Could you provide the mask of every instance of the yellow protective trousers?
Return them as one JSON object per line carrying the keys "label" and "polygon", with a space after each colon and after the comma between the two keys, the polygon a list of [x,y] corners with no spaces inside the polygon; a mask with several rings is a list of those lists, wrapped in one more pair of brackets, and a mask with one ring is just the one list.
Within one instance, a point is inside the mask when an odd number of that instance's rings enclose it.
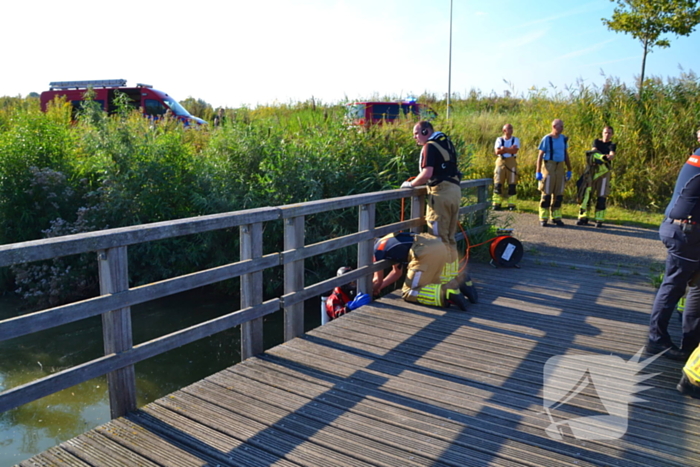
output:
{"label": "yellow protective trousers", "polygon": [[[456,254],[456,242],[455,237],[458,227],[459,213],[459,209],[461,201],[461,189],[459,185],[448,181],[444,181],[434,186],[428,186],[428,197],[426,205],[426,220],[430,233],[437,237],[441,238],[444,243],[450,247],[450,256],[449,261],[454,261],[457,259]],[[455,256],[451,257],[453,249]]]}
{"label": "yellow protective trousers", "polygon": [[606,200],[610,190],[609,186],[610,182],[610,172],[606,171],[595,176],[590,187],[585,188],[585,193],[580,205],[578,218],[581,219],[591,218],[590,213],[595,212],[594,217],[597,222],[602,222],[605,220]]}
{"label": "yellow protective trousers", "polygon": [[700,347],[697,347],[690,356],[686,362],[683,371],[693,385],[700,386]]}
{"label": "yellow protective trousers", "polygon": [[509,206],[513,206],[516,199],[516,185],[518,180],[517,167],[517,162],[515,157],[502,158],[504,157],[497,157],[494,172],[494,186],[492,202],[493,206],[501,206],[501,203],[507,202]]}
{"label": "yellow protective trousers", "polygon": [[450,256],[449,249],[441,239],[428,234],[418,234],[409,253],[406,277],[402,290],[402,296],[405,301],[435,306],[443,306],[443,295],[441,277]]}
{"label": "yellow protective trousers", "polygon": [[538,183],[538,187],[541,192],[541,199],[539,209],[539,218],[541,222],[550,218],[554,220],[562,218],[561,207],[565,185],[566,167],[565,162],[545,161],[542,170],[543,179]]}

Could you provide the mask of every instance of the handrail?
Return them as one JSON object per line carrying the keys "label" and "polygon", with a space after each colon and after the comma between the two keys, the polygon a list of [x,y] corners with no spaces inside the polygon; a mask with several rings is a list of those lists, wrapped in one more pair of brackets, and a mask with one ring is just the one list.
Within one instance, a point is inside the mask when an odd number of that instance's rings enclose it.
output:
{"label": "handrail", "polygon": [[[101,314],[103,319],[104,356],[0,393],[0,413],[107,373],[111,416],[116,418],[136,409],[135,363],[241,324],[241,360],[262,352],[262,317],[284,308],[285,341],[303,334],[303,301],[337,286],[356,279],[359,291],[370,292],[372,273],[387,266],[387,261],[372,263],[373,240],[389,233],[407,229],[418,230],[423,224],[425,187],[362,194],[276,207],[268,207],[91,232],[0,246],[0,267],[96,251],[100,281],[100,296],[0,321],[0,341],[33,333]],[[130,245],[239,226],[241,242],[240,261],[136,287],[128,288],[127,249]],[[241,277],[241,309],[225,315],[134,346],[132,342],[130,307],[135,305],[236,277]],[[358,206],[358,232],[306,246],[304,239],[305,216]],[[304,286],[304,259],[358,244],[357,269],[350,274],[321,281],[308,286]],[[380,226],[375,225],[376,203],[411,197],[411,219]],[[488,187],[492,184],[490,179],[462,181],[461,189],[477,189],[477,204],[460,208],[460,213],[481,215],[476,224],[485,226]],[[284,220],[284,251],[262,255],[263,223]],[[262,270],[284,266],[284,292],[280,297],[262,302]]]}

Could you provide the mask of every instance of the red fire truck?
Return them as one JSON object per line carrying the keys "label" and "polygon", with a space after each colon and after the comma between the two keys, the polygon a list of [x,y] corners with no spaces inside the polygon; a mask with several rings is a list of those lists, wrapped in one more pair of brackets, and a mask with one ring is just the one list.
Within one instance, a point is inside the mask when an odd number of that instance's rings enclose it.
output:
{"label": "red fire truck", "polygon": [[115,103],[115,97],[119,92],[126,95],[129,103],[133,108],[141,110],[145,116],[156,119],[161,118],[169,111],[186,125],[194,124],[198,125],[207,124],[204,120],[193,116],[173,98],[166,93],[155,89],[149,85],[139,83],[134,87],[127,87],[124,79],[110,80],[72,81],[51,82],[49,90],[42,93],[40,99],[42,111],[46,111],[48,103],[58,97],[65,98],[73,107],[74,116],[81,107],[85,99],[86,91],[91,88],[94,92],[94,101],[99,103],[104,110],[111,114],[116,110]]}
{"label": "red fire truck", "polygon": [[437,115],[434,111],[425,105],[412,101],[404,102],[355,102],[346,105],[346,118],[352,125],[363,126],[367,127],[374,124],[381,124],[385,122],[391,122],[401,118],[408,118],[418,120],[433,120]]}

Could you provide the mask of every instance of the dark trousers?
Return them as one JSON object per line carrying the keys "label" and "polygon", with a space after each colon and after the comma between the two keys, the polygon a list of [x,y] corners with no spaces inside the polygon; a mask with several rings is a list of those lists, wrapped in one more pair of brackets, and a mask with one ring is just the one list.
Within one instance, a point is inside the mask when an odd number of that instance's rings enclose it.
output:
{"label": "dark trousers", "polygon": [[670,344],[672,340],[668,332],[668,325],[678,302],[688,288],[683,316],[681,349],[693,351],[700,340],[700,225],[694,225],[688,232],[684,232],[682,226],[665,220],[660,227],[659,232],[661,240],[667,248],[668,253],[666,262],[664,279],[658,291],[654,302],[650,319],[649,340],[657,343]]}

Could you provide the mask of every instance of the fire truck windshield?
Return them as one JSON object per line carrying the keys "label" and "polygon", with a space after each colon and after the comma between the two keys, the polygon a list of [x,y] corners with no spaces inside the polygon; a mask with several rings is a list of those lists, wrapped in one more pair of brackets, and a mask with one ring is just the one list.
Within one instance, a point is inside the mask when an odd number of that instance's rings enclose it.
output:
{"label": "fire truck windshield", "polygon": [[166,104],[172,111],[175,115],[183,117],[193,117],[190,113],[175,100],[168,96],[163,99]]}

